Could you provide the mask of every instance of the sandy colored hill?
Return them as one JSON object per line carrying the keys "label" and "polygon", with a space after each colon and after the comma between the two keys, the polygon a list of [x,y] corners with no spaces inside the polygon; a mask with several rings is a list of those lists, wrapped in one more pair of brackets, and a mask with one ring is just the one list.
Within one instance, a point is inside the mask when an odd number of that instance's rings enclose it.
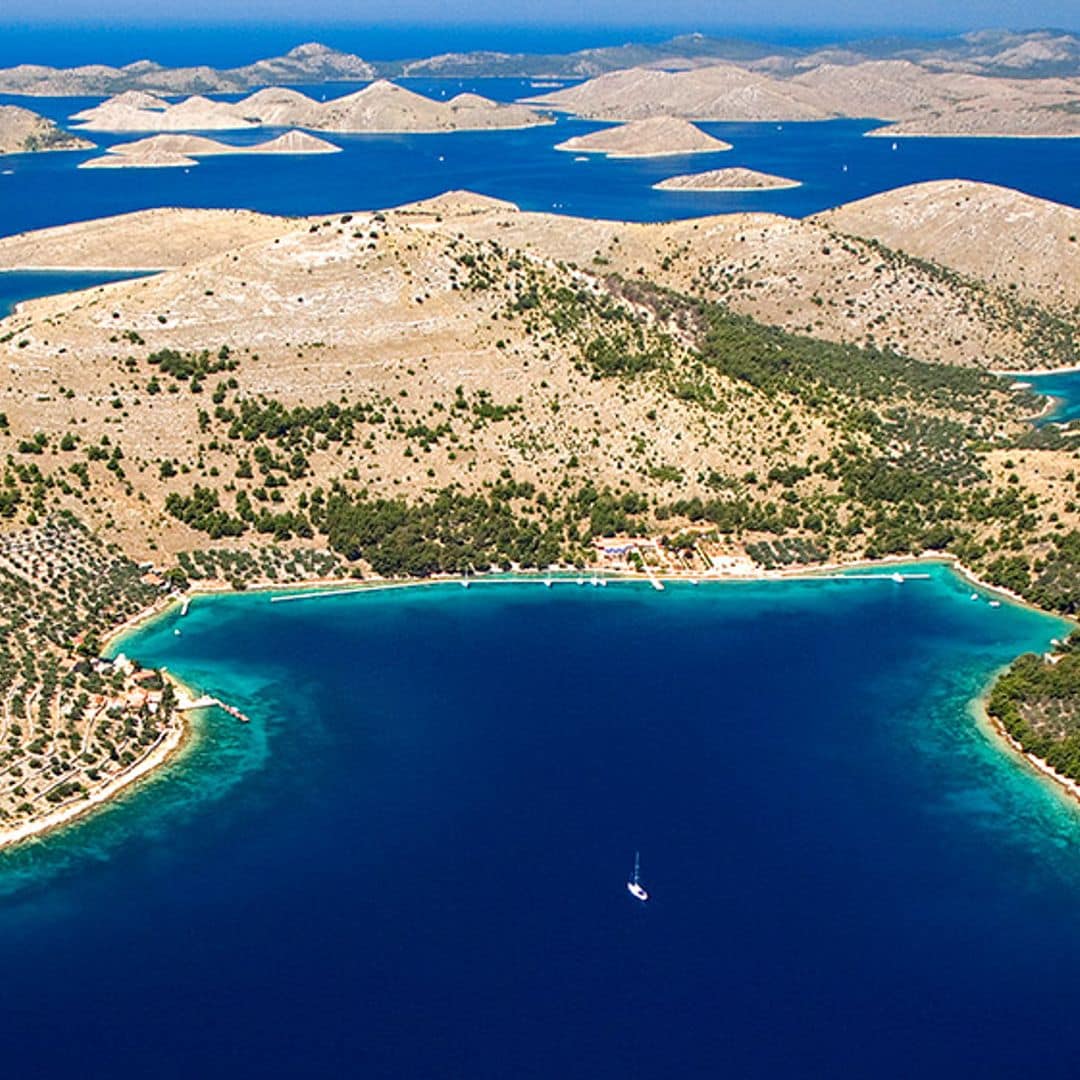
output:
{"label": "sandy colored hill", "polygon": [[546,122],[540,114],[524,106],[499,104],[477,95],[461,95],[446,102],[431,99],[389,82],[380,80],[357,92],[322,104],[313,123],[297,122],[296,126],[306,126],[316,130],[335,132],[426,132],[526,127]]}
{"label": "sandy colored hill", "polygon": [[248,153],[263,154],[301,155],[337,153],[342,149],[332,143],[302,131],[291,130],[265,142],[255,144],[247,149]]}
{"label": "sandy colored hill", "polygon": [[0,238],[0,269],[50,269],[155,270],[174,267],[286,233],[296,227],[294,220],[238,210],[181,209],[161,208],[86,221]]}
{"label": "sandy colored hill", "polygon": [[[1042,309],[1026,310],[1011,289],[984,285],[974,273],[970,282],[949,270],[915,262],[909,257],[839,233],[833,224],[758,213],[729,214],[670,223],[644,224],[568,218],[464,201],[460,218],[446,204],[428,210],[428,227],[504,244],[603,273],[616,272],[631,279],[640,277],[724,303],[763,322],[833,341],[885,345],[929,362],[1004,369],[1053,366],[1055,351],[1045,345]],[[420,203],[397,210],[421,225],[426,204]],[[990,238],[1008,224],[986,219],[984,229]],[[1080,336],[1075,326],[1061,330],[1080,349]]]}
{"label": "sandy colored hill", "polygon": [[136,168],[198,165],[196,158],[207,156],[264,154],[301,155],[336,153],[341,149],[324,140],[301,131],[290,131],[266,142],[247,145],[232,145],[202,136],[183,134],[160,134],[129,143],[113,144],[105,154],[82,163],[79,168]]}
{"label": "sandy colored hill", "polygon": [[473,94],[462,94],[448,101],[435,100],[385,81],[377,81],[357,92],[320,103],[293,89],[273,87],[260,90],[236,103],[214,101],[198,96],[167,106],[138,107],[125,100],[113,99],[76,114],[85,130],[169,132],[240,129],[260,126],[305,128],[311,130],[348,133],[430,132],[525,127],[549,121],[539,113],[522,105],[498,103]]}
{"label": "sandy colored hill", "polygon": [[717,152],[732,149],[730,144],[707,134],[686,120],[669,116],[657,116],[646,119],[632,121],[623,125],[573,137],[557,145],[554,149],[579,153],[599,153],[614,157],[648,157]]}
{"label": "sandy colored hill", "polygon": [[[1060,342],[1076,338],[1076,330],[1061,329],[1058,345],[1050,345],[1042,306],[1028,310],[1009,287],[959,276],[865,240],[853,239],[831,222],[795,220],[772,214],[732,214],[664,224],[632,224],[520,212],[511,204],[457,191],[386,213],[409,228],[513,246],[544,260],[556,260],[605,274],[616,272],[631,279],[640,277],[724,303],[763,322],[834,341],[888,345],[925,361],[975,367],[1028,369],[1061,364]],[[196,253],[227,250],[226,235],[237,236],[236,245],[261,237],[280,238],[293,227],[283,219],[225,217],[223,224],[199,211],[158,211],[155,220],[132,214],[96,228],[91,224],[0,241],[0,266],[169,266],[192,260],[180,239],[187,234]],[[1010,224],[988,217],[983,225],[986,234],[996,238]],[[128,252],[142,251],[138,261],[127,264]]]}
{"label": "sandy colored hill", "polygon": [[596,119],[624,120],[666,114],[699,120],[736,121],[778,121],[838,117],[879,118],[897,123],[883,134],[1038,135],[1053,137],[1080,135],[1080,78],[1011,79],[929,70],[907,60],[874,60],[851,64],[829,63],[783,78],[726,64],[672,73],[640,68],[607,74],[573,87],[525,100],[532,103]]}
{"label": "sandy colored hill", "polygon": [[873,239],[917,257],[930,259],[1056,310],[1075,312],[1080,306],[1080,210],[1001,187],[964,180],[948,180],[911,185],[842,206],[819,216],[818,220],[840,231]]}
{"label": "sandy colored hill", "polygon": [[229,103],[214,101],[201,96],[195,96],[163,108],[159,107],[146,108],[112,100],[77,114],[80,124],[78,130],[91,130],[116,132],[133,131],[152,131],[169,132],[242,129],[257,126],[251,121],[246,119]]}
{"label": "sandy colored hill", "polygon": [[610,73],[569,88],[525,99],[530,103],[595,119],[632,120],[661,115],[677,116],[692,120],[722,120],[737,121],[826,119],[831,114],[808,94],[777,79],[728,64],[676,73],[640,68]]}
{"label": "sandy colored hill", "polygon": [[666,179],[652,186],[657,190],[678,191],[753,191],[800,187],[802,182],[744,168],[735,167],[677,176]]}
{"label": "sandy colored hill", "polygon": [[95,144],[61,130],[54,122],[27,109],[15,106],[0,106],[0,154],[33,152],[55,150],[73,150],[90,148]]}
{"label": "sandy colored hill", "polygon": [[108,153],[81,163],[77,168],[86,169],[154,168],[189,167],[196,166],[198,161],[181,153],[155,148],[148,148],[140,153]]}

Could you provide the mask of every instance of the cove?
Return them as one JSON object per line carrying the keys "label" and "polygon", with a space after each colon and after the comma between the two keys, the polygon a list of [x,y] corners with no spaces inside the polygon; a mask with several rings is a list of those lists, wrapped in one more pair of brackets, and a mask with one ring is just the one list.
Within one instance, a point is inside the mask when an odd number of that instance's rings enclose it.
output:
{"label": "cove", "polygon": [[[1063,622],[1009,603],[994,609],[947,569],[935,565],[927,582],[815,581],[583,588],[564,581],[432,585],[272,605],[265,593],[203,597],[131,634],[116,647],[245,709],[249,726],[216,712],[200,718],[194,747],[162,776],[101,815],[0,858],[5,1049],[12,1074],[154,1075],[599,1076],[1017,1075],[1070,1066],[1071,970],[1079,960],[1080,827],[1074,806],[986,736],[967,708],[997,667],[1065,632]],[[652,901],[639,906],[623,887],[637,848]]]}

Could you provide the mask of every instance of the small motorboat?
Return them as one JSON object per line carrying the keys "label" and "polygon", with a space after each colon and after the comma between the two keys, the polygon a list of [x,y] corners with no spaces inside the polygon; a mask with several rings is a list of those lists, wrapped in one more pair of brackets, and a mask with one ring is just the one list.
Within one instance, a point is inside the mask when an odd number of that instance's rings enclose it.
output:
{"label": "small motorboat", "polygon": [[640,861],[639,852],[635,852],[635,859],[634,868],[632,876],[627,883],[627,889],[634,898],[644,903],[649,900],[649,895],[645,888],[640,884]]}

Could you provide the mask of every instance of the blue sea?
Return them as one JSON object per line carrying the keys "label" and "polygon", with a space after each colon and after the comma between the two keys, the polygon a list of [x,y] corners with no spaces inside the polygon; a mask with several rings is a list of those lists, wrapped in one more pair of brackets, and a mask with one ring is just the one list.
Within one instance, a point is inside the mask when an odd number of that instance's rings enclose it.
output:
{"label": "blue sea", "polygon": [[[927,581],[817,581],[592,588],[530,581],[429,586],[272,605],[264,593],[203,598],[122,641],[121,648],[239,706],[253,718],[246,726],[217,711],[199,720],[197,743],[177,766],[90,821],[8,854],[0,863],[4,1057],[11,1076],[713,1077],[1016,1076],[1072,1072],[1073,971],[1080,962],[1080,822],[1077,810],[981,731],[968,706],[998,666],[1064,632],[1060,621],[1009,604],[995,609],[942,567]],[[651,901],[643,907],[624,888],[637,849]]]}

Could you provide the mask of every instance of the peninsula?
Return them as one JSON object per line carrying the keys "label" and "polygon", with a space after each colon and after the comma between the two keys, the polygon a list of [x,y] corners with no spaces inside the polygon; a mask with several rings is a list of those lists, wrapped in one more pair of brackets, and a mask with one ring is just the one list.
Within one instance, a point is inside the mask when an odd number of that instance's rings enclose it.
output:
{"label": "peninsula", "polygon": [[29,153],[45,151],[79,150],[92,148],[94,144],[60,129],[54,122],[27,109],[15,106],[0,106],[0,154]]}

